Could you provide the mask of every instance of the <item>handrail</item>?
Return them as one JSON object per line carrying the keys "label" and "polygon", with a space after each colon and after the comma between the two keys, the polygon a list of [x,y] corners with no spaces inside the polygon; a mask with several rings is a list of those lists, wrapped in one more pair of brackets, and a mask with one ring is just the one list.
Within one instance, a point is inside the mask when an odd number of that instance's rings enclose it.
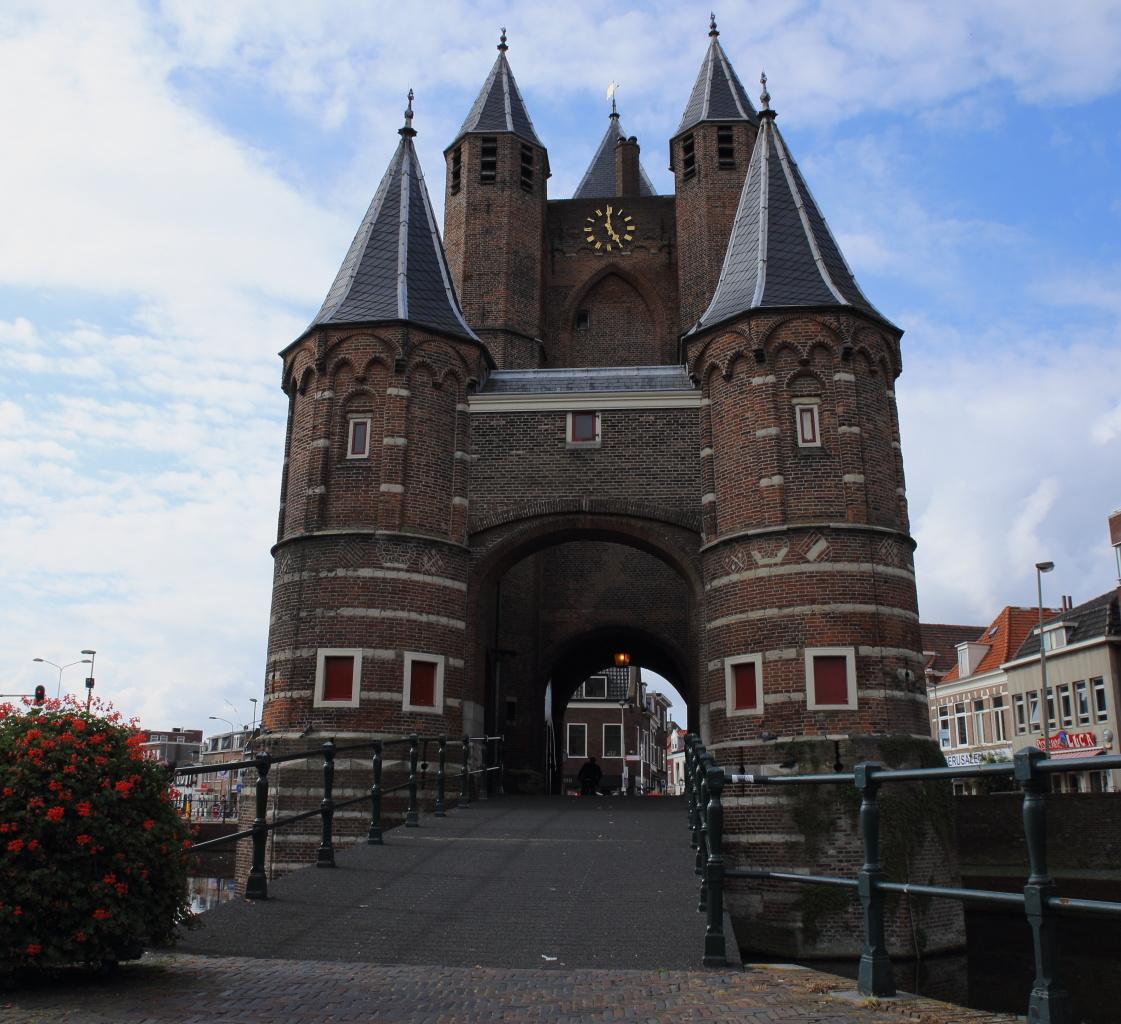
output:
{"label": "handrail", "polygon": [[[707,912],[704,957],[705,966],[725,966],[725,951],[722,916],[724,878],[744,878],[831,886],[858,890],[863,911],[864,943],[858,975],[858,991],[866,996],[895,996],[895,983],[885,941],[884,896],[890,892],[1023,908],[1034,936],[1035,977],[1027,1011],[1032,1024],[1069,1024],[1075,1019],[1070,995],[1057,981],[1059,958],[1055,915],[1079,913],[1121,917],[1121,902],[1060,898],[1047,866],[1044,777],[1060,771],[1121,768],[1121,754],[1056,760],[1033,748],[1017,752],[1013,762],[951,768],[889,769],[876,762],[862,762],[850,772],[783,775],[739,772],[725,773],[695,733],[685,738],[689,825],[696,854],[695,872],[701,876],[699,910]],[[880,862],[878,791],[882,784],[1010,774],[1023,788],[1023,818],[1030,873],[1022,894],[885,880]],[[865,860],[855,879],[759,869],[724,867],[722,852],[723,813],[721,795],[725,784],[774,786],[847,784],[855,785],[862,797],[858,816]]]}
{"label": "handrail", "polygon": [[[408,791],[405,827],[419,827],[419,775],[427,771],[427,744],[435,742],[438,747],[434,816],[441,817],[446,815],[447,746],[456,744],[462,748],[462,768],[450,776],[462,778],[459,807],[469,807],[469,780],[472,775],[483,774],[479,797],[488,798],[491,772],[498,772],[497,792],[502,793],[503,736],[461,737],[411,735],[382,738],[337,747],[330,738],[317,747],[278,756],[262,752],[242,761],[213,763],[176,769],[168,774],[171,779],[251,767],[257,771],[254,821],[250,828],[195,844],[192,849],[204,850],[250,838],[253,844],[252,864],[246,882],[245,899],[268,899],[268,888],[265,870],[265,848],[269,832],[317,816],[321,819],[321,836],[316,858],[317,867],[335,867],[333,824],[336,810],[369,800],[371,813],[366,839],[368,845],[383,845],[382,800],[386,794]],[[307,759],[314,756],[323,756],[323,793],[319,807],[269,822],[266,818],[272,766]],[[367,794],[338,802],[333,795],[336,756],[360,750],[371,751],[371,787]],[[385,747],[408,746],[408,758],[393,762],[407,766],[407,781],[388,787],[382,785]],[[479,747],[483,768],[471,770],[470,757],[473,746]],[[494,761],[492,765],[490,746],[494,744]],[[425,752],[423,764],[419,755],[423,745]]]}

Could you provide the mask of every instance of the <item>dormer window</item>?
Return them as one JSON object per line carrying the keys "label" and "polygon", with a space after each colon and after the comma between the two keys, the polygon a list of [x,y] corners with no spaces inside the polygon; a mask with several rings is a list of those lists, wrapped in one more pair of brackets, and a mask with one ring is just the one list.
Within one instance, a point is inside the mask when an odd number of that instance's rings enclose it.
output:
{"label": "dormer window", "polygon": [[587,699],[597,699],[601,700],[606,699],[607,689],[607,677],[604,675],[596,675],[588,678],[585,682],[583,689],[583,696]]}
{"label": "dormer window", "polygon": [[956,645],[959,678],[965,678],[975,673],[981,661],[989,649],[989,645],[975,642],[967,642]]}
{"label": "dormer window", "polygon": [[1067,645],[1068,641],[1068,627],[1066,623],[1057,623],[1057,624],[1045,626],[1043,634],[1043,643],[1044,649],[1048,652],[1061,648]]}

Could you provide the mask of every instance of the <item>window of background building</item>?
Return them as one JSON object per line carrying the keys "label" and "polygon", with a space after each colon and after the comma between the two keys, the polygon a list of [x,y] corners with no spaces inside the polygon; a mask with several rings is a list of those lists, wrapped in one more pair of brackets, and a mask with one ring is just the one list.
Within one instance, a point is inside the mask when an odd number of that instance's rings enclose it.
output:
{"label": "window of background building", "polygon": [[1016,732],[1021,735],[1027,731],[1025,708],[1025,698],[1021,695],[1014,695],[1013,700]]}
{"label": "window of background building", "polygon": [[995,695],[992,699],[992,734],[993,742],[1001,742],[1007,739],[1005,716],[1005,699],[1003,695]]}
{"label": "window of background building", "polygon": [[812,710],[823,709],[856,708],[857,704],[854,649],[850,648],[807,648],[805,652],[805,669],[807,688],[807,707]]}
{"label": "window of background building", "polygon": [[583,685],[583,696],[588,699],[606,699],[607,691],[607,677],[604,675],[596,675],[588,678]]}
{"label": "window of background building", "polygon": [[569,757],[587,757],[587,725],[582,723],[569,723],[567,727],[568,731],[567,738],[567,748]]}
{"label": "window of background building", "polygon": [[1058,689],[1059,705],[1062,728],[1070,728],[1074,723],[1072,696],[1069,685],[1063,683]]}
{"label": "window of background building", "polygon": [[968,741],[967,722],[966,707],[965,702],[956,702],[954,706],[955,732],[955,746],[968,746]]}
{"label": "window of background building", "polygon": [[1047,703],[1048,723],[1048,727],[1050,731],[1056,730],[1056,696],[1053,688],[1048,687],[1046,697]]}
{"label": "window of background building", "polygon": [[949,709],[947,705],[942,705],[938,711],[938,735],[940,747],[947,750],[950,746]]}
{"label": "window of background building", "polygon": [[1091,712],[1089,692],[1086,681],[1079,681],[1074,684],[1075,688],[1076,702],[1078,720],[1079,724],[1089,724],[1091,720]]}
{"label": "window of background building", "polygon": [[580,309],[576,311],[574,319],[574,329],[579,330],[587,330],[590,326],[590,311],[587,309]]}
{"label": "window of background building", "polygon": [[1090,681],[1094,694],[1094,703],[1096,715],[1098,721],[1105,721],[1108,716],[1107,696],[1104,683],[1103,677],[1094,677]]}
{"label": "window of background building", "polygon": [[984,700],[973,700],[973,724],[974,744],[979,745],[986,743],[985,714],[986,716]]}
{"label": "window of background building", "polygon": [[606,758],[613,757],[617,758],[622,756],[622,751],[621,732],[622,728],[620,724],[604,724],[603,729],[603,756]]}
{"label": "window of background building", "polygon": [[1036,732],[1041,731],[1040,704],[1039,691],[1032,691],[1027,694],[1029,730]]}

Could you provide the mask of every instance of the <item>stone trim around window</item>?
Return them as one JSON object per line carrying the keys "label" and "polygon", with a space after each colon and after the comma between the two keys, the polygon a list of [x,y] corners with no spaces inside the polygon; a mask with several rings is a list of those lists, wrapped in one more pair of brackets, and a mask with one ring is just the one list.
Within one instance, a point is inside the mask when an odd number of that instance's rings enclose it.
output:
{"label": "stone trim around window", "polygon": [[[405,651],[404,656],[404,669],[402,705],[404,711],[437,714],[444,714],[444,681],[445,659],[444,655]],[[434,677],[432,683],[432,703],[415,703],[413,690],[414,670],[413,665],[418,664],[434,666]]]}
{"label": "stone trim around window", "polygon": [[[749,654],[724,658],[726,717],[749,716],[761,716],[764,710],[763,689],[762,654]],[[754,703],[741,707],[737,706],[737,681],[746,685],[748,680],[743,677],[750,675],[737,666],[752,666],[754,670]]]}
{"label": "stone trim around window", "polygon": [[[318,708],[357,708],[359,704],[363,649],[318,648],[317,652],[313,707]],[[346,699],[326,699],[325,694],[327,682],[327,659],[340,659],[347,658],[352,659],[352,673],[350,697]]]}
{"label": "stone trim around window", "polygon": [[[857,692],[855,662],[855,649],[851,647],[825,647],[821,648],[806,648],[804,652],[807,710],[841,710],[857,708]],[[842,703],[819,703],[815,698],[815,658],[835,658],[842,656],[845,660],[846,701]]]}

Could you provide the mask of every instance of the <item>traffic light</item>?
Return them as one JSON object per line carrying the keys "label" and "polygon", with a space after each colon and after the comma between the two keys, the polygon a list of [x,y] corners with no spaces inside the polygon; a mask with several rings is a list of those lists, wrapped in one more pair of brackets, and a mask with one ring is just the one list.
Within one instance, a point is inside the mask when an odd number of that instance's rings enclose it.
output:
{"label": "traffic light", "polygon": [[36,686],[34,693],[34,705],[39,706],[45,702],[46,696],[45,685],[40,684]]}

